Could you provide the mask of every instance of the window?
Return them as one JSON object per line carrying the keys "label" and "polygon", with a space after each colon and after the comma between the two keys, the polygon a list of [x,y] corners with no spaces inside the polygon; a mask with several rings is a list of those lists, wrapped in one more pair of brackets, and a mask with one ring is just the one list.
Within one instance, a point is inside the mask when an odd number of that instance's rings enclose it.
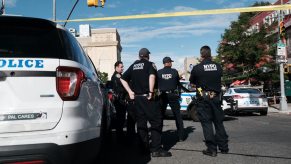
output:
{"label": "window", "polygon": [[239,89],[235,89],[233,90],[237,93],[245,93],[256,94],[260,94],[261,93],[258,89],[246,88],[237,88]]}
{"label": "window", "polygon": [[42,27],[27,26],[23,26],[20,24],[16,26],[11,25],[7,24],[0,26],[0,57],[14,57],[37,58],[60,58],[63,54],[63,50],[61,42],[58,33],[57,29],[49,27],[48,28]]}
{"label": "window", "polygon": [[67,52],[68,59],[71,60],[75,61],[87,67],[88,67],[88,65],[87,61],[85,57],[85,54],[81,46],[74,36],[70,33],[66,31],[63,32],[64,37],[64,41]]}

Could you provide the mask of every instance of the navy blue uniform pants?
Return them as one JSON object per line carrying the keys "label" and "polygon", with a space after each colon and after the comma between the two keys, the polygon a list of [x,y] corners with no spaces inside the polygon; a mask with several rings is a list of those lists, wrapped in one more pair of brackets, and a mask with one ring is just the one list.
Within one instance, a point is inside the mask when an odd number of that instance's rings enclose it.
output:
{"label": "navy blue uniform pants", "polygon": [[171,108],[172,112],[174,116],[177,129],[179,137],[183,137],[184,129],[183,121],[181,116],[180,109],[180,105],[179,98],[180,98],[177,94],[171,93],[162,93],[160,99],[161,107],[163,116],[165,116],[165,113],[168,103]]}
{"label": "navy blue uniform pants", "polygon": [[120,102],[119,100],[115,100],[114,103],[114,104],[116,111],[116,129],[117,137],[123,137],[124,133],[123,135],[123,129],[125,124],[126,110],[126,105],[121,103]]}
{"label": "navy blue uniform pants", "polygon": [[[206,98],[205,99],[200,101],[197,105],[197,109],[198,117],[201,123],[205,140],[205,143],[208,149],[212,151],[217,151],[217,147],[221,150],[225,151],[228,150],[228,136],[226,133],[225,128],[223,124],[224,117],[224,113],[221,107],[219,97],[217,96],[212,99]],[[215,129],[215,134],[214,132],[213,125]]]}
{"label": "navy blue uniform pants", "polygon": [[[150,140],[151,140],[150,147],[150,151],[152,152],[159,151],[160,148],[161,150],[161,145],[162,125],[162,117],[161,112],[159,108],[159,104],[157,101],[153,101],[153,100],[149,101],[146,96],[136,96],[135,99],[136,116],[137,126],[137,130],[143,143],[143,144],[148,145]],[[147,122],[149,122],[151,127],[150,128],[150,133],[151,138],[149,140],[149,133],[147,125]]]}

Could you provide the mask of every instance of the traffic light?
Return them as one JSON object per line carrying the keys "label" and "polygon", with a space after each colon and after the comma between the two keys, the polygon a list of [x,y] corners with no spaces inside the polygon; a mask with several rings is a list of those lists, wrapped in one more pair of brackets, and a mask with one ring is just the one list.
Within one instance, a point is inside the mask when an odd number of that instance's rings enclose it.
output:
{"label": "traffic light", "polygon": [[101,7],[104,7],[106,0],[100,0],[101,2]]}
{"label": "traffic light", "polygon": [[285,37],[285,32],[286,34],[284,22],[285,21],[281,21],[280,24],[280,35],[281,37]]}
{"label": "traffic light", "polygon": [[284,74],[291,74],[291,64],[287,64],[285,65],[284,66]]}
{"label": "traffic light", "polygon": [[98,7],[98,0],[87,0],[87,3],[88,7],[94,7],[92,6],[97,7]]}

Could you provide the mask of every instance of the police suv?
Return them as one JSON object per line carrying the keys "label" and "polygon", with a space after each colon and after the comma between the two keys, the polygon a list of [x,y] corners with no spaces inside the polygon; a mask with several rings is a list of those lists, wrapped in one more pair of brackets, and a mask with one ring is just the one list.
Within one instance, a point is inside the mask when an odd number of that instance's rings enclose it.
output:
{"label": "police suv", "polygon": [[96,71],[90,59],[83,50],[75,38],[66,29],[59,25],[47,20],[34,18],[7,16],[0,16],[0,163],[38,163],[89,163],[97,154],[109,123],[108,101],[105,95]]}
{"label": "police suv", "polygon": [[[186,118],[190,118],[190,113],[189,115],[188,107],[192,100],[192,98],[196,96],[196,93],[195,88],[194,88],[191,86],[189,81],[180,81],[181,85],[185,88],[189,90],[190,91],[185,91],[182,89],[181,88],[180,101],[180,111],[182,116]],[[167,105],[166,113],[166,116],[173,116],[173,114],[169,105]]]}

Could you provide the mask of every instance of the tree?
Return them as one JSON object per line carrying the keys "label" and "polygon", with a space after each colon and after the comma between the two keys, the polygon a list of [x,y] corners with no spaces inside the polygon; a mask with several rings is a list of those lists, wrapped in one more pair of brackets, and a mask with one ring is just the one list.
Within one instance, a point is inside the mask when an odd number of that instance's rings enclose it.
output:
{"label": "tree", "polygon": [[104,72],[102,72],[98,71],[97,74],[98,72],[98,76],[103,84],[105,84],[108,80],[108,73]]}
{"label": "tree", "polygon": [[[221,37],[222,39],[219,45],[217,50],[218,54],[217,61],[221,63],[224,70],[224,74],[223,78],[226,83],[230,83],[232,80],[236,79],[240,80],[254,77],[258,80],[264,81],[272,77],[274,79],[278,79],[277,66],[275,62],[276,36],[275,34],[269,34],[277,23],[275,22],[270,26],[264,25],[258,28],[260,30],[251,30],[250,19],[258,13],[256,12],[250,12],[248,13],[241,13],[236,21],[231,22],[230,28],[226,29],[224,33]],[[269,5],[271,3],[265,2],[256,2],[253,6]],[[269,70],[268,74],[264,73],[264,70]],[[266,67],[268,69],[262,69]]]}

